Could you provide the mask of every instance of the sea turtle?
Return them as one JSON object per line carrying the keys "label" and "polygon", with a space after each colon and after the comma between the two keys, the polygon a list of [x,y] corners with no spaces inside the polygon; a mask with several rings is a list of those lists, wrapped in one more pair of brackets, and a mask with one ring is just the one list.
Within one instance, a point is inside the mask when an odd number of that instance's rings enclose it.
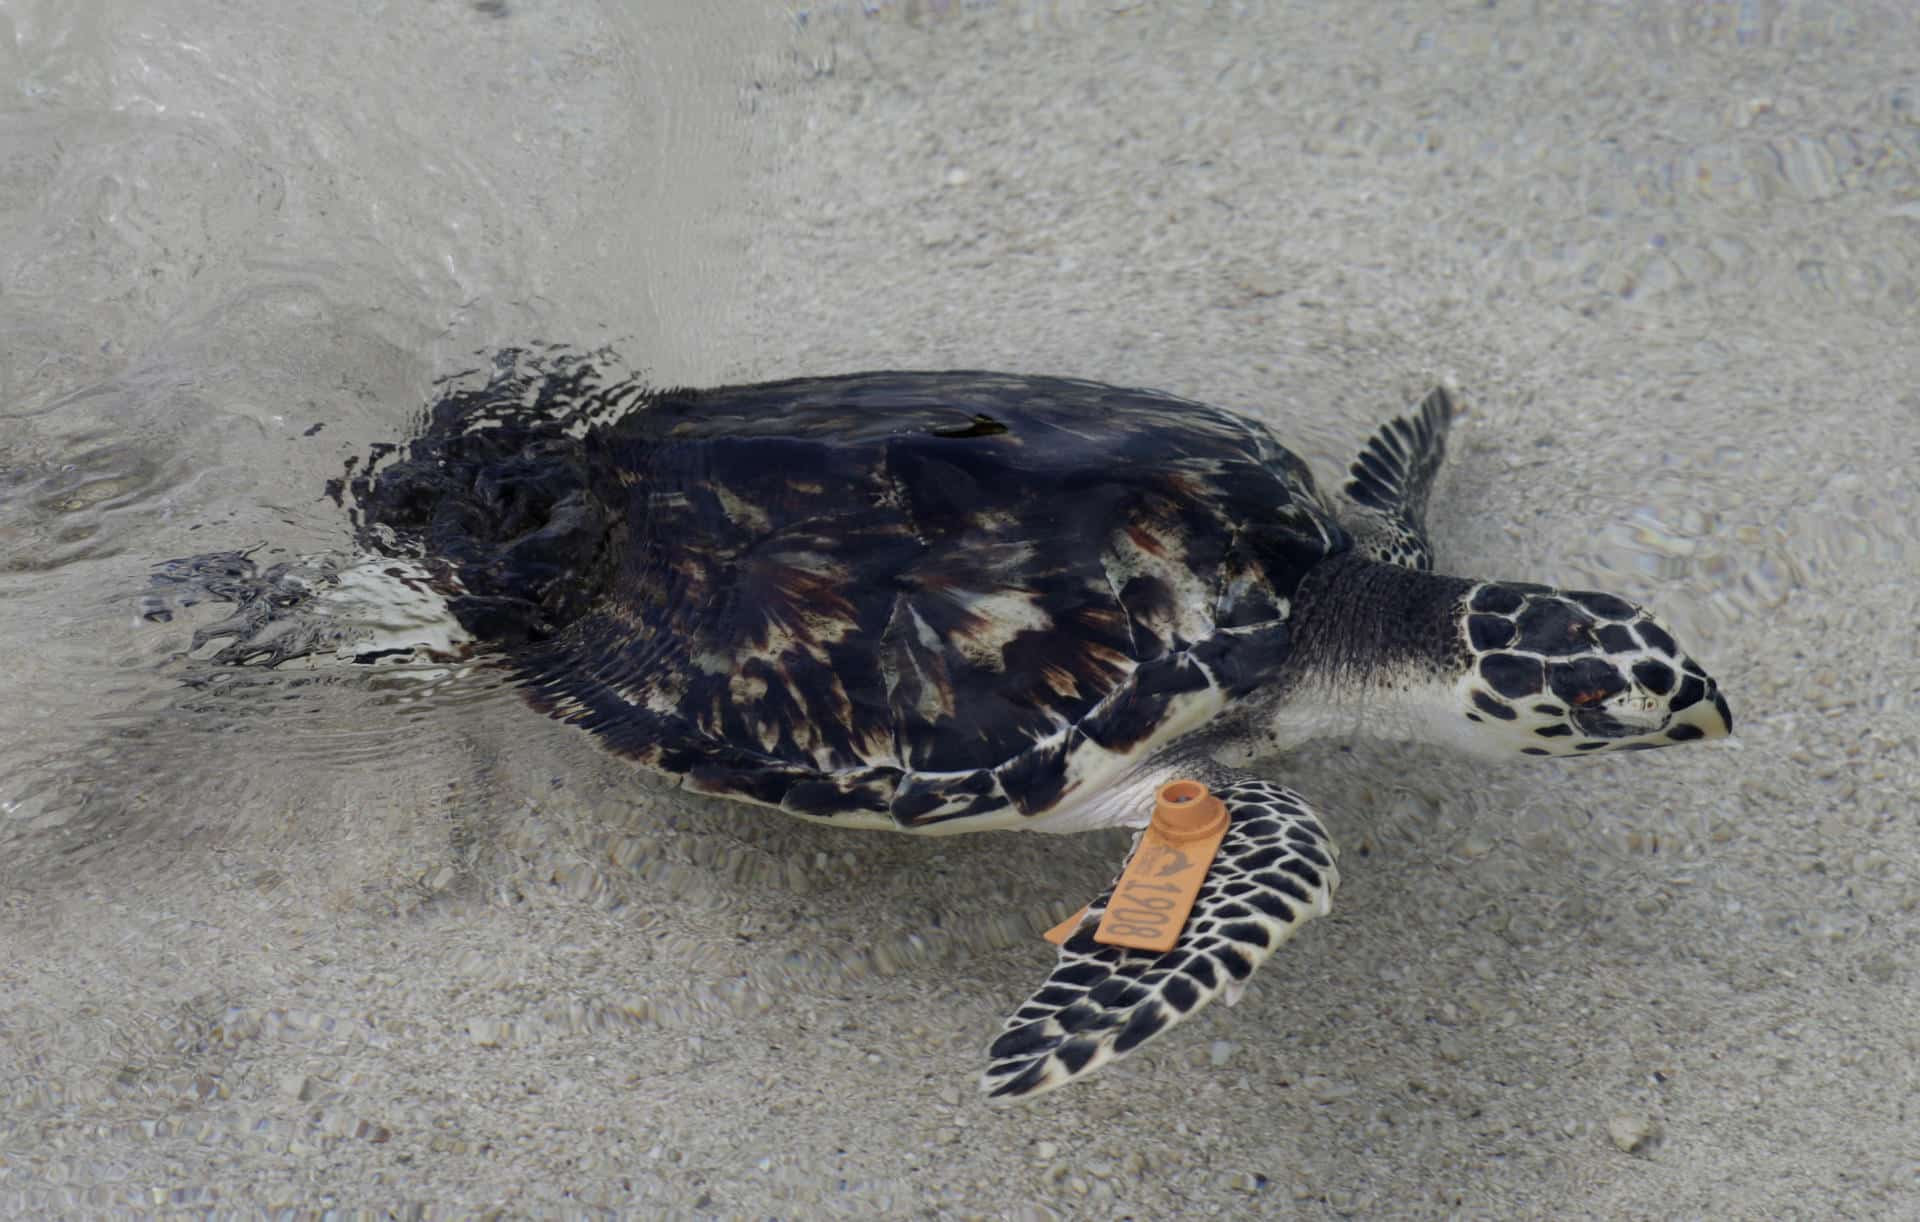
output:
{"label": "sea turtle", "polygon": [[1314,805],[1290,789],[1215,761],[1222,743],[1254,739],[1262,756],[1315,736],[1366,733],[1496,755],[1558,757],[1657,747],[1728,734],[1731,713],[1717,686],[1646,610],[1610,594],[1435,575],[1423,516],[1455,407],[1437,388],[1366,441],[1337,497],[1322,495],[1305,464],[1254,419],[1166,394],[1065,378],[982,372],[874,372],[689,391],[602,384],[585,367],[447,396],[398,461],[353,480],[364,540],[425,564],[462,624],[516,670],[533,704],[688,788],[835,825],[935,835],[1012,827],[1050,833],[1143,825],[1162,782],[1195,776],[1222,798],[1232,821],[1177,945],[1166,953],[1125,950],[1092,938],[1112,890],[1089,906],[1048,978],[992,1041],[983,1088],[1001,1099],[1041,1094],[1122,1056],[1243,983],[1307,918],[1326,912],[1337,880],[1333,844]]}

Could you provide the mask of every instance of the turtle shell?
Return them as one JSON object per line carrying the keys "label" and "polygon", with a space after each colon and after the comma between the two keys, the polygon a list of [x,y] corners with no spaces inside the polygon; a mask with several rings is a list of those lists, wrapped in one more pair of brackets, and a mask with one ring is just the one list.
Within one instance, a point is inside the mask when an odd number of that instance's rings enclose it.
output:
{"label": "turtle shell", "polygon": [[[593,732],[614,750],[698,790],[777,806],[798,814],[921,831],[1008,824],[1081,797],[1260,684],[1286,656],[1289,597],[1314,563],[1349,545],[1300,461],[1254,421],[1159,393],[1058,378],[952,372],[863,374],[691,391],[648,391],[624,417],[589,431],[567,461],[586,491],[565,493],[541,530],[577,541],[581,522],[605,524],[590,580],[598,595],[509,654],[536,706]],[[563,588],[525,528],[499,552],[486,580],[512,597],[516,580]]]}

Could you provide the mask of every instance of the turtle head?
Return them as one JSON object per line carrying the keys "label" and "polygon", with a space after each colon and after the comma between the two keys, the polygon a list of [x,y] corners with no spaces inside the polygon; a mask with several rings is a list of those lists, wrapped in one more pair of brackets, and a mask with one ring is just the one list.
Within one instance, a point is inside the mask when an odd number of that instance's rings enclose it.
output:
{"label": "turtle head", "polygon": [[1728,735],[1732,714],[1715,681],[1678,647],[1671,635],[1643,608],[1613,595],[1514,583],[1483,582],[1472,585],[1460,604],[1459,631],[1469,659],[1454,687],[1460,713],[1473,727],[1463,738],[1482,753],[1562,756],[1651,748]]}

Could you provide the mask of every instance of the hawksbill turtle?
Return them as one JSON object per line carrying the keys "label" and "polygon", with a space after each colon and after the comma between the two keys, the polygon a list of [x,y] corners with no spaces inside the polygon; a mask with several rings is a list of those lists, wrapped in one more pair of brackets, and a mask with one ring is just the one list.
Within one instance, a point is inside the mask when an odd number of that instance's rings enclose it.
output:
{"label": "hawksbill turtle", "polygon": [[1337,882],[1334,845],[1313,802],[1273,780],[1219,763],[1222,744],[1253,739],[1262,757],[1315,737],[1367,733],[1497,756],[1566,757],[1659,747],[1729,734],[1732,715],[1716,684],[1648,611],[1617,595],[1435,574],[1424,512],[1456,410],[1439,388],[1370,436],[1333,497],[1262,422],[1167,394],[1073,379],[985,372],[872,372],[691,391],[600,384],[583,364],[570,373],[443,396],[424,432],[389,465],[353,478],[363,541],[423,563],[461,624],[514,668],[531,703],[694,792],[744,801],[826,824],[931,835],[1013,828],[1055,833],[1146,824],[1157,788],[1172,778],[1199,778],[1223,801],[1231,822],[1176,945],[1164,954],[1105,945],[1093,937],[1113,890],[1091,903],[1059,950],[1056,967],[992,1042],[982,1086],[999,1099],[1040,1095],[1128,1053],[1244,983],[1307,919],[1327,911]]}

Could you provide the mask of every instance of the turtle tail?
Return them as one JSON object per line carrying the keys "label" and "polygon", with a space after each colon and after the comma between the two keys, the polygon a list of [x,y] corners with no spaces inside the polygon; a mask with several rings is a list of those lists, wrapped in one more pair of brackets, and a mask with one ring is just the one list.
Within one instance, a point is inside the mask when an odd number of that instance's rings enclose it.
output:
{"label": "turtle tail", "polygon": [[359,542],[372,551],[419,560],[429,568],[461,626],[481,641],[509,647],[546,640],[586,612],[608,581],[619,517],[594,487],[589,436],[596,418],[643,394],[633,382],[607,387],[585,357],[549,363],[507,353],[484,385],[447,390],[431,407],[422,433],[402,446],[373,455],[365,471],[349,479]]}

